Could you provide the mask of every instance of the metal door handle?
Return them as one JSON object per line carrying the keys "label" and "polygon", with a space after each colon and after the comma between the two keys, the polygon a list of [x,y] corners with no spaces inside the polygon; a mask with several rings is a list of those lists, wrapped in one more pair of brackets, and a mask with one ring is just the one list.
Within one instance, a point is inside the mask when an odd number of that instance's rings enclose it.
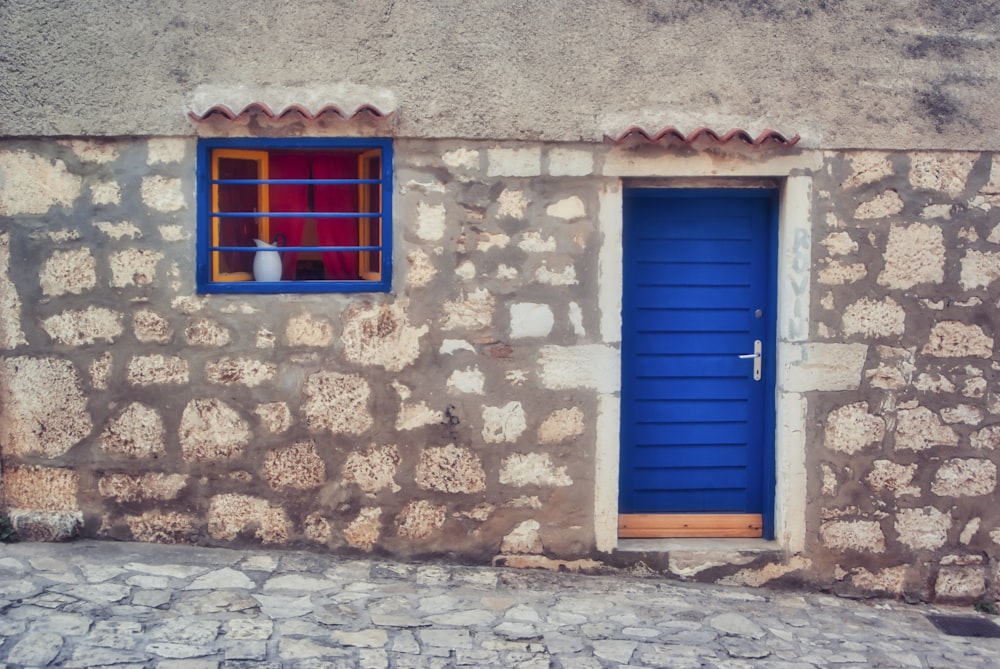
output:
{"label": "metal door handle", "polygon": [[753,372],[753,377],[755,381],[760,381],[762,374],[762,341],[758,339],[754,341],[754,352],[750,354],[743,354],[736,356],[740,359],[754,359]]}

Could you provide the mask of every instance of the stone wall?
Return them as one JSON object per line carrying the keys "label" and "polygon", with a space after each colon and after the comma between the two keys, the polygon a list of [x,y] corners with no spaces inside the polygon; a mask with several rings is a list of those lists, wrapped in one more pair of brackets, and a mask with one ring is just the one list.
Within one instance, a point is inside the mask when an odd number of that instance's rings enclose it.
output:
{"label": "stone wall", "polygon": [[1000,460],[1000,396],[997,389],[998,288],[1000,270],[1000,159],[973,153],[860,153],[829,155],[815,203],[813,333],[817,340],[865,344],[867,359],[855,390],[818,394],[810,401],[810,415],[816,430],[810,456],[815,502],[808,511],[814,541],[809,550],[844,588],[944,599],[967,599],[997,593],[1000,508],[997,504],[997,464]]}
{"label": "stone wall", "polygon": [[[593,569],[638,559],[596,551],[595,513],[599,411],[618,390],[618,334],[609,330],[617,314],[603,313],[614,254],[601,230],[601,194],[617,190],[623,157],[636,166],[679,157],[668,148],[612,149],[604,145],[397,140],[395,150],[395,273],[391,294],[250,296],[196,295],[194,287],[194,139],[9,141],[0,142],[0,446],[4,506],[24,537],[48,539],[82,535],[169,543],[272,544],[327,550],[483,561]],[[996,505],[1000,396],[994,389],[1000,247],[1000,162],[987,154],[829,152],[794,174],[812,178],[812,286],[799,360],[778,374],[778,385],[802,395],[806,408],[806,534],[803,552],[767,553],[726,564],[665,570],[677,576],[747,583],[794,580],[845,591],[960,599],[995,595],[1000,535]],[[691,155],[692,165],[718,161],[752,165],[748,155],[711,156]],[[823,365],[836,370],[836,384],[809,372]]]}

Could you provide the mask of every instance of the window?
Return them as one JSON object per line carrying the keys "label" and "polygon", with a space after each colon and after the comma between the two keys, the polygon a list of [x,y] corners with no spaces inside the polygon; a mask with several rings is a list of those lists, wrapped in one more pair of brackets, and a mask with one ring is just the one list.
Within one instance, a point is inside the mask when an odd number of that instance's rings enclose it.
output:
{"label": "window", "polygon": [[391,284],[391,244],[392,142],[386,139],[299,139],[201,139],[198,154],[198,234],[197,281],[199,292],[264,293],[389,291]]}

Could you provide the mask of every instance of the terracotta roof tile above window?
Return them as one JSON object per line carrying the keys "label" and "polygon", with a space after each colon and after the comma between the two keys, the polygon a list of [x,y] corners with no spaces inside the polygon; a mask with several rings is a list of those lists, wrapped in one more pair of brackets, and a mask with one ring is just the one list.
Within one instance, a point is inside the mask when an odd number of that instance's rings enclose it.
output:
{"label": "terracotta roof tile above window", "polygon": [[281,119],[290,114],[298,114],[312,121],[323,114],[335,114],[348,121],[364,112],[378,119],[392,116],[396,110],[395,96],[389,91],[344,82],[339,84],[306,88],[227,86],[200,86],[189,95],[187,103],[188,114],[194,121],[203,121],[215,116],[220,116],[232,120],[254,113],[263,114],[272,119]]}
{"label": "terracotta roof tile above window", "polygon": [[797,134],[789,138],[773,130],[764,130],[756,138],[748,131],[741,129],[732,129],[722,135],[709,127],[701,127],[687,134],[673,126],[666,127],[655,133],[651,133],[639,126],[632,126],[615,137],[605,134],[605,140],[616,144],[639,140],[654,143],[673,143],[690,145],[701,139],[708,139],[720,145],[736,142],[757,148],[772,146],[791,147],[798,143],[801,137]]}

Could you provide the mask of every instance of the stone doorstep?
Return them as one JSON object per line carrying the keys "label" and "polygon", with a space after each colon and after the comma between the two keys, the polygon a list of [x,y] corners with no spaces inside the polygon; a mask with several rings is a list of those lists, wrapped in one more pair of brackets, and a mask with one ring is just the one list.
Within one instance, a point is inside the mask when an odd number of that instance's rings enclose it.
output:
{"label": "stone doorstep", "polygon": [[749,554],[758,555],[768,553],[783,557],[784,551],[777,541],[771,540],[744,538],[658,538],[654,539],[619,539],[615,552],[626,553],[668,553],[672,555],[678,555],[687,553],[710,554],[714,557]]}

